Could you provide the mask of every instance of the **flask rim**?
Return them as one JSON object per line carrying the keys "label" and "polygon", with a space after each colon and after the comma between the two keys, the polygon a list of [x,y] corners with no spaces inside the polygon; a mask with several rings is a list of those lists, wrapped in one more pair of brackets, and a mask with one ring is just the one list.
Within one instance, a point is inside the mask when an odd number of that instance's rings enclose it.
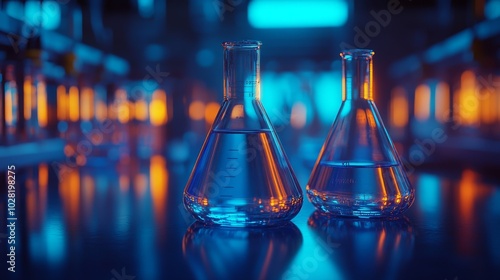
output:
{"label": "flask rim", "polygon": [[222,42],[222,46],[227,49],[228,48],[260,48],[260,47],[262,44],[262,42],[257,40],[238,40],[236,41],[226,41]]}
{"label": "flask rim", "polygon": [[341,52],[340,55],[342,58],[357,57],[371,57],[376,53],[371,49],[346,49]]}

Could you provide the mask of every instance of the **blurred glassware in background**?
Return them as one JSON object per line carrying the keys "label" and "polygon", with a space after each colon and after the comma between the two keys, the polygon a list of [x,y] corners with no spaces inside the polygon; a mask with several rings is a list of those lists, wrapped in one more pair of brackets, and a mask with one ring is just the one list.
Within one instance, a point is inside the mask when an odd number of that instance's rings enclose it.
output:
{"label": "blurred glassware in background", "polygon": [[15,139],[21,136],[17,134],[18,110],[18,87],[15,78],[15,66],[10,64],[6,65],[4,70],[5,74],[2,80],[3,90],[5,98],[3,103],[5,109],[4,114],[5,128],[4,126],[5,136],[5,143],[10,144],[14,143],[19,139]]}
{"label": "blurred glassware in background", "polygon": [[131,136],[128,131],[130,118],[130,108],[127,91],[123,87],[119,86],[114,91],[112,103],[108,105],[108,112],[112,114],[111,118],[114,120],[114,129],[112,129],[110,134],[111,138],[111,146],[108,152],[108,159],[113,160],[118,160],[124,158],[128,158],[130,155],[130,140]]}
{"label": "blurred glassware in background", "polygon": [[409,208],[414,201],[414,190],[409,181],[404,170],[400,159],[385,128],[373,99],[372,68],[372,50],[354,49],[342,52],[343,64],[343,103],[321,151],[307,185],[308,198],[319,210],[340,216],[377,217],[397,216]]}
{"label": "blurred glassware in background", "polygon": [[291,157],[297,156],[308,169],[312,168],[333,120],[336,116],[341,103],[341,64],[339,59],[332,63],[326,62],[320,64],[309,61],[301,61],[293,71],[277,71],[270,62],[266,70],[261,74],[263,92],[270,92],[274,94],[263,95],[261,100],[271,121],[285,148],[296,147],[296,151],[287,153]]}
{"label": "blurred glassware in background", "polygon": [[127,89],[129,97],[128,106],[130,113],[129,132],[132,150],[131,154],[141,159],[147,159],[154,155],[164,154],[165,139],[169,136],[165,132],[165,125],[170,122],[172,115],[172,99],[169,89],[160,88],[156,83],[150,87],[141,86],[138,81],[137,84],[133,84]]}
{"label": "blurred glassware in background", "polygon": [[224,51],[224,102],[204,143],[186,186],[184,193],[184,203],[189,212],[201,221],[229,226],[252,226],[280,224],[293,218],[302,207],[302,192],[297,180],[274,129],[260,101],[260,41],[237,41],[223,43]]}
{"label": "blurred glassware in background", "polygon": [[341,272],[345,279],[399,279],[401,272],[409,261],[413,254],[413,248],[415,244],[415,234],[412,226],[407,218],[403,217],[395,220],[351,219],[334,219],[329,215],[317,210],[309,217],[308,222],[309,227],[327,244],[337,249],[332,251],[333,255],[330,259],[336,266],[345,269]]}
{"label": "blurred glassware in background", "polygon": [[302,235],[299,229],[292,223],[288,222],[282,226],[263,229],[259,228],[232,228],[212,226],[207,226],[200,222],[196,222],[189,227],[184,236],[182,243],[183,254],[197,279],[233,279],[237,278],[254,279],[280,279],[282,273],[294,258],[302,244]]}
{"label": "blurred glassware in background", "polygon": [[46,86],[45,79],[42,72],[42,52],[38,43],[36,46],[31,45],[29,49],[26,50],[26,58],[24,62],[24,82],[23,86],[24,102],[24,114],[26,137],[31,140],[36,139],[42,139],[46,137],[45,127],[47,126],[48,112]]}
{"label": "blurred glassware in background", "polygon": [[[166,0],[140,1],[118,8],[118,4],[99,1],[2,1],[1,9],[3,41],[0,56],[2,63],[2,111],[0,115],[1,149],[31,153],[37,149],[62,157],[65,141],[76,153],[78,144],[89,140],[93,151],[78,161],[82,164],[96,164],[103,159],[137,156],[142,159],[163,151],[169,159],[190,165],[193,160],[190,148],[200,145],[218,110],[216,72],[203,70],[214,66],[218,58],[215,41],[222,36],[238,36],[242,32],[259,32],[270,44],[262,75],[263,89],[274,93],[263,97],[262,102],[286,149],[297,150],[296,156],[287,150],[289,158],[298,157],[308,167],[312,167],[330,124],[340,105],[331,88],[340,88],[340,65],[329,67],[333,59],[331,49],[325,46],[360,42],[351,35],[366,35],[371,46],[380,46],[390,67],[380,64],[384,71],[377,72],[378,88],[391,92],[391,99],[381,98],[376,100],[381,114],[388,117],[388,128],[405,165],[411,163],[410,169],[444,161],[452,161],[457,165],[495,169],[498,165],[500,128],[498,73],[499,0],[481,1],[471,9],[465,2],[455,6],[445,1],[410,6],[413,14],[395,18],[412,31],[395,26],[392,32],[381,31],[387,38],[369,35],[363,28],[353,34],[349,25],[374,20],[370,13],[358,13],[351,2],[342,0],[320,1],[297,1],[283,5],[277,1],[235,1],[226,5],[197,0],[190,0],[184,5],[172,2],[168,10]],[[152,92],[148,92],[144,100],[135,100],[129,89],[142,78],[155,80],[166,93],[167,99],[165,108],[150,100]],[[429,12],[440,16],[433,36],[427,35],[429,26],[423,24],[407,25],[410,21],[421,20],[420,14]],[[127,92],[127,103],[119,106],[126,113],[119,117],[107,112],[111,103],[115,106],[115,92],[119,87]],[[397,40],[401,31],[407,35],[414,48],[404,49],[383,45],[385,40]],[[89,128],[93,131],[107,126],[126,130],[105,134],[99,145],[99,135],[94,132],[91,141],[87,137]],[[436,131],[445,131],[446,143],[427,144],[426,140]],[[168,25],[168,36],[159,36],[154,28]],[[367,2],[361,8],[378,10],[382,5]],[[317,14],[338,14],[337,19],[318,19]],[[101,81],[92,78],[102,67],[105,74]],[[98,96],[97,83],[105,89],[105,97]],[[466,20],[456,20],[455,13],[468,16]],[[128,142],[117,149],[117,139]],[[66,75],[56,73],[69,66]],[[57,119],[50,110],[57,106]],[[303,14],[305,10],[313,11],[314,16]],[[162,142],[166,148],[151,147]],[[286,47],[290,40],[295,40],[293,47]],[[282,14],[279,18],[268,18],[273,14]],[[11,79],[7,71],[8,67],[13,69]],[[156,125],[166,118],[167,125]],[[33,144],[31,149],[18,144]],[[167,80],[161,75],[172,73]],[[118,59],[112,52],[127,59]],[[53,144],[40,146],[41,142]],[[154,141],[158,137],[166,141]]]}

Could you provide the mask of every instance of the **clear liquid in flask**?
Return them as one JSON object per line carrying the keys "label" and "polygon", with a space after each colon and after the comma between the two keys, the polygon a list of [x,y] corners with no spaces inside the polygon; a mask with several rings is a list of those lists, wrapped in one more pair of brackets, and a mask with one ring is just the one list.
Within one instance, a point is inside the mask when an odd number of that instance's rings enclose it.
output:
{"label": "clear liquid in flask", "polygon": [[197,163],[198,172],[192,179],[190,183],[193,187],[186,191],[184,203],[198,219],[208,222],[232,226],[273,224],[278,220],[288,220],[297,214],[301,207],[302,198],[287,190],[289,185],[297,185],[296,180],[287,167],[288,163],[283,156],[283,151],[271,143],[276,140],[269,129],[256,131],[214,130],[207,136],[206,144]]}
{"label": "clear liquid in flask", "polygon": [[396,163],[387,162],[374,164],[372,163],[362,163],[350,165],[345,162],[321,162],[316,169],[317,174],[309,184],[317,186],[313,189],[308,190],[308,194],[313,200],[313,204],[318,205],[320,209],[325,212],[334,213],[341,216],[357,216],[361,217],[376,216],[387,216],[397,214],[407,209],[399,207],[402,205],[407,205],[411,197],[400,190],[396,182],[398,182],[405,179],[399,177],[401,173],[400,166]]}

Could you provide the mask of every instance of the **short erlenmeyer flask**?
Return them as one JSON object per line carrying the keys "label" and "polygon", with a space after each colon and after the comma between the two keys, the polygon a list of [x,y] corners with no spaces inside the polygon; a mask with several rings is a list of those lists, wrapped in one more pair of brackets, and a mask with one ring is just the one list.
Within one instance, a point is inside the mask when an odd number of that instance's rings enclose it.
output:
{"label": "short erlenmeyer flask", "polygon": [[246,226],[275,225],[289,220],[297,214],[302,205],[302,192],[274,129],[260,101],[260,41],[255,41],[224,42],[224,101],[201,150],[184,191],[184,205],[194,217],[204,222],[230,226]]}
{"label": "short erlenmeyer flask", "polygon": [[373,100],[372,91],[372,59],[373,51],[362,49],[354,49],[341,52],[343,67],[343,87],[341,108],[322,148],[311,175],[306,189],[309,200],[320,210],[341,216],[374,217],[385,217],[396,216],[410,207],[414,199],[414,190],[408,179],[396,150],[386,130]]}

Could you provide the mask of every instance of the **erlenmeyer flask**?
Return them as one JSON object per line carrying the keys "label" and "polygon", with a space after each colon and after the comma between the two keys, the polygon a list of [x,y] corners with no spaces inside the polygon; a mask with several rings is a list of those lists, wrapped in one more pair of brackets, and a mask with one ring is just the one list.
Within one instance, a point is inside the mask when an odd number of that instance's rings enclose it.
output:
{"label": "erlenmeyer flask", "polygon": [[320,210],[341,216],[374,217],[384,217],[398,215],[410,207],[414,199],[414,189],[410,184],[396,150],[384,126],[372,97],[372,59],[373,51],[362,49],[354,49],[341,52],[343,67],[343,101],[339,112],[323,146],[312,172],[306,189],[309,200]]}
{"label": "erlenmeyer flask", "polygon": [[302,191],[271,123],[260,101],[260,41],[255,41],[224,42],[224,101],[201,150],[184,191],[184,205],[194,217],[204,222],[230,226],[246,226],[275,225],[289,220],[297,214],[302,204]]}

